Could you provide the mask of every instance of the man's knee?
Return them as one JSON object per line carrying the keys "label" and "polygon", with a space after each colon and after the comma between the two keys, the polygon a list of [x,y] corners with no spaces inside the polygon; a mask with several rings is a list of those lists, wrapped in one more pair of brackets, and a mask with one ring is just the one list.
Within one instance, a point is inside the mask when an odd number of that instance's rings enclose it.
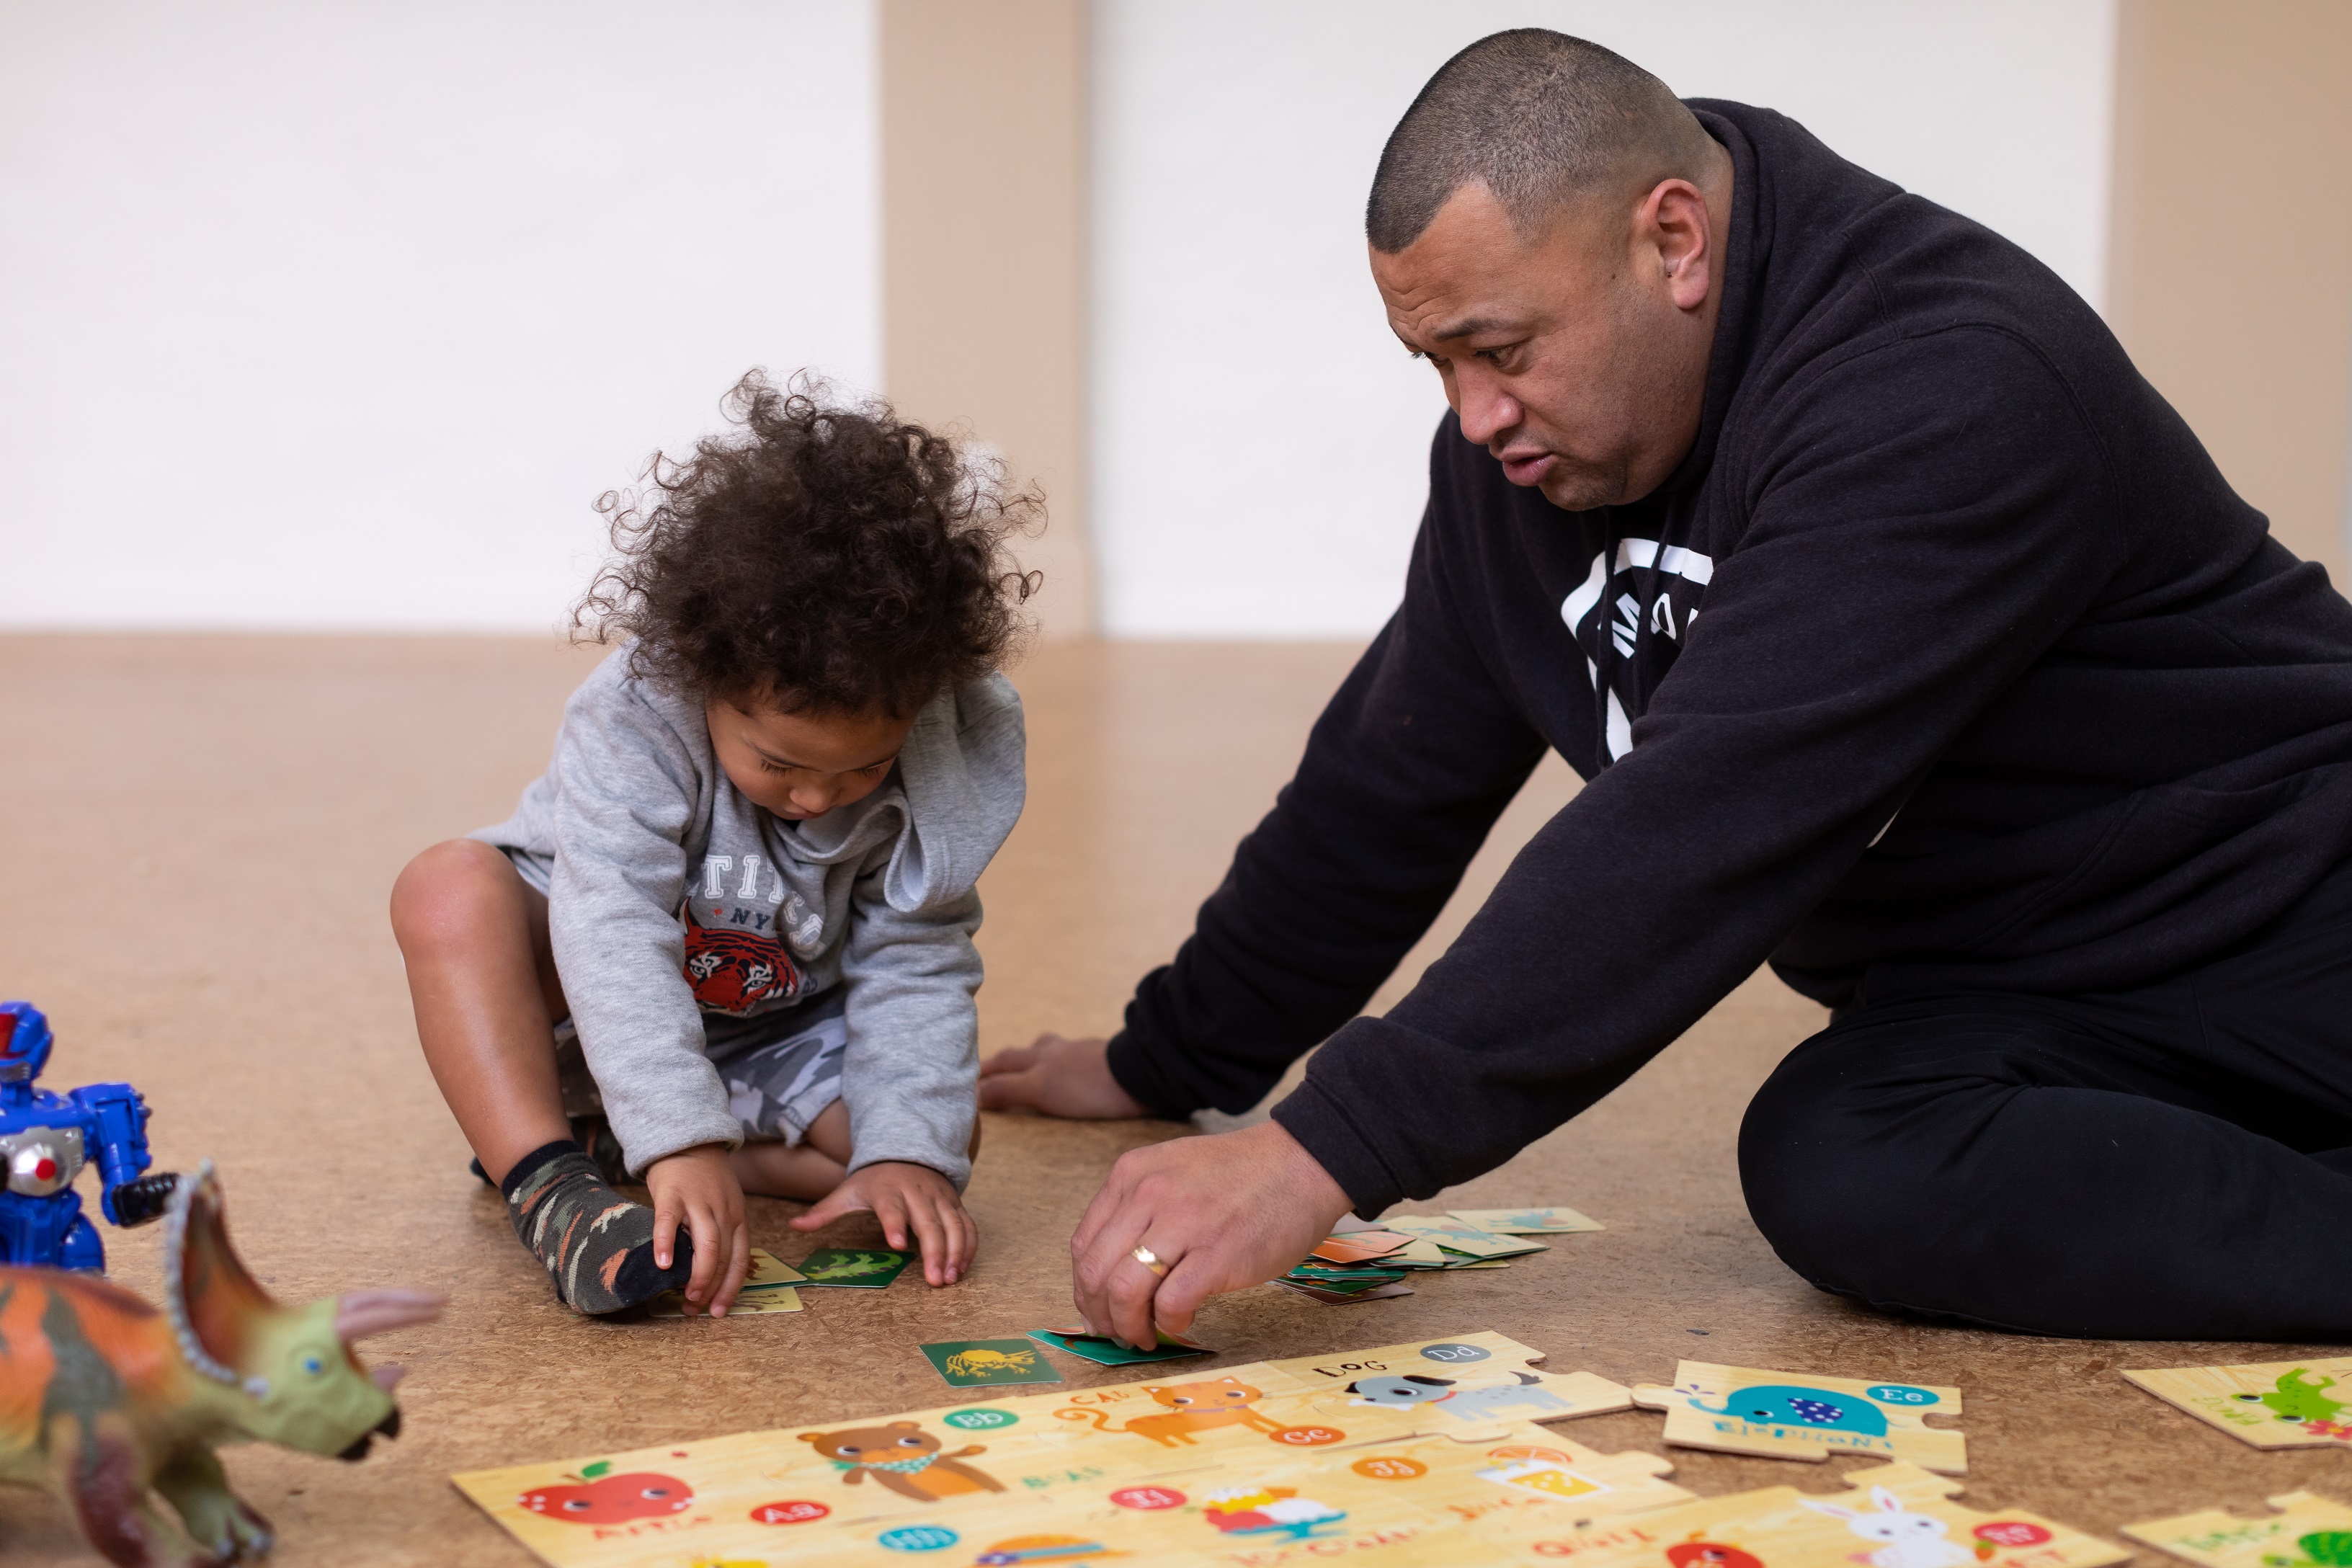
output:
{"label": "man's knee", "polygon": [[1743,1193],[1758,1228],[1788,1267],[1819,1288],[1883,1304],[1915,1301],[1942,1268],[1937,1210],[1962,1196],[1939,1175],[1936,1139],[1919,1136],[1916,1108],[1902,1105],[1858,1082],[1849,1042],[1824,1035],[1793,1053],[1759,1090],[1742,1123],[1738,1153]]}
{"label": "man's knee", "polygon": [[471,839],[456,839],[435,845],[414,858],[397,877],[391,895],[390,910],[394,934],[404,953],[411,955],[465,945],[477,938],[486,922],[514,917],[522,908],[519,895],[525,885],[503,852]]}

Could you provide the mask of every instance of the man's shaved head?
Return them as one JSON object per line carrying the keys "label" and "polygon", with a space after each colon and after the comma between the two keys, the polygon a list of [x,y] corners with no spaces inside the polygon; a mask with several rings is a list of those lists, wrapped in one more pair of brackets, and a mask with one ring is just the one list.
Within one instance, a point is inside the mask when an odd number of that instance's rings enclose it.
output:
{"label": "man's shaved head", "polygon": [[1599,45],[1548,30],[1524,27],[1491,35],[1462,50],[1437,71],[1404,114],[1385,146],[1368,202],[1365,230],[1372,249],[1391,256],[1412,245],[1456,190],[1479,183],[1495,194],[1523,238],[1539,234],[1558,210],[1589,195],[1633,198],[1667,178],[1701,181],[1717,152],[1716,144],[1665,83]]}

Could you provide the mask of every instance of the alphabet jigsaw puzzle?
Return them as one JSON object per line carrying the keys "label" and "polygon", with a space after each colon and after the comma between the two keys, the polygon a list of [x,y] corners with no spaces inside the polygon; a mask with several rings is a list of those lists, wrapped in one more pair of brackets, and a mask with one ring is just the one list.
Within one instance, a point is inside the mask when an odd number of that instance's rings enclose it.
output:
{"label": "alphabet jigsaw puzzle", "polygon": [[1822,1460],[1833,1453],[1880,1457],[1956,1476],[1966,1470],[1965,1439],[1959,1432],[1927,1426],[1923,1414],[1961,1415],[1961,1394],[1955,1388],[1874,1382],[1687,1362],[1678,1363],[1675,1387],[1640,1386],[1631,1391],[1633,1403],[1667,1411],[1664,1438],[1671,1445],[1765,1457]]}
{"label": "alphabet jigsaw puzzle", "polygon": [[2352,1560],[2352,1507],[2303,1490],[2267,1499],[2273,1515],[2248,1520],[2215,1510],[2122,1526],[2122,1533],[2166,1553],[2208,1568],[2337,1568]]}
{"label": "alphabet jigsaw puzzle", "polygon": [[2019,1510],[1982,1513],[1950,1501],[1962,1486],[1906,1462],[1844,1471],[1848,1492],[1821,1497],[1781,1487],[1691,1501],[1655,1510],[1596,1521],[1563,1533],[1557,1527],[1564,1514],[1525,1510],[1497,1517],[1480,1529],[1481,1562],[1534,1565],[1574,1559],[1591,1568],[2097,1568],[2130,1558],[2129,1551]]}
{"label": "alphabet jigsaw puzzle", "polygon": [[1335,1542],[1405,1568],[1490,1556],[1467,1535],[1524,1513],[1543,1512],[1561,1533],[1585,1521],[1688,1501],[1690,1494],[1665,1479],[1672,1462],[1647,1453],[1601,1454],[1534,1424],[1628,1406],[1630,1391],[1590,1373],[1541,1372],[1542,1353],[1497,1333],[1479,1332],[1323,1356],[1199,1371],[1173,1368],[1146,1382],[999,1396],[973,1388],[953,1405],[456,1476],[460,1490],[554,1568],[628,1568],[904,1563],[913,1552],[941,1564],[1087,1563],[1104,1561],[1269,1565],[1328,1554]]}
{"label": "alphabet jigsaw puzzle", "polygon": [[2140,1388],[2252,1446],[2263,1448],[2352,1445],[2352,1356],[2265,1363],[2153,1370],[2126,1370],[2123,1375]]}

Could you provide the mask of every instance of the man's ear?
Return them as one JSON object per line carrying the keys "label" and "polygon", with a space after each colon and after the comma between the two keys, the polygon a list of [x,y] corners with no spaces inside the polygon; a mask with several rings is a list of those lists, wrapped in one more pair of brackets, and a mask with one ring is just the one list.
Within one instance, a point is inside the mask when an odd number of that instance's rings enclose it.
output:
{"label": "man's ear", "polygon": [[1676,177],[1663,181],[1649,193],[1636,215],[1635,230],[1645,249],[1652,250],[1664,275],[1667,295],[1680,310],[1696,310],[1706,303],[1718,261],[1712,228],[1712,217],[1704,196],[1691,182]]}

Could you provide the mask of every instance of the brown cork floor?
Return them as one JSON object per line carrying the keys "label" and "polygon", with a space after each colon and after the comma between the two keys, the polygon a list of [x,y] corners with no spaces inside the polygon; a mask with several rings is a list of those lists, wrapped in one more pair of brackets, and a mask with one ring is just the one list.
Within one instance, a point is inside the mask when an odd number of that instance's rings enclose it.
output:
{"label": "brown cork floor", "polygon": [[[1067,1320],[1066,1235],[1116,1153],[1186,1129],[992,1117],[971,1200],[983,1233],[980,1264],[964,1285],[935,1292],[907,1278],[887,1292],[811,1292],[800,1316],[612,1328],[562,1310],[478,1183],[419,1058],[383,900],[397,868],[421,846],[499,816],[544,761],[562,701],[592,657],[542,643],[451,638],[0,637],[0,992],[44,1005],[60,1033],[52,1086],[128,1078],[150,1097],[160,1164],[219,1163],[242,1252],[287,1299],[392,1283],[446,1290],[447,1320],[373,1343],[371,1355],[406,1363],[405,1436],[356,1467],[254,1447],[227,1456],[236,1483],[281,1530],[278,1563],[518,1564],[530,1559],[446,1485],[453,1471],[936,1405],[942,1387],[913,1347],[924,1341],[1007,1335]],[[2116,1368],[2293,1355],[2293,1348],[2081,1343],[1928,1328],[1870,1316],[1807,1289],[1779,1264],[1745,1216],[1731,1154],[1741,1106],[1774,1061],[1820,1023],[1820,1011],[1759,976],[1590,1115],[1441,1204],[1571,1203],[1610,1224],[1507,1270],[1429,1279],[1408,1299],[1334,1309],[1264,1288],[1213,1302],[1197,1331],[1231,1363],[1492,1328],[1618,1381],[1667,1381],[1678,1357],[1964,1387],[1974,1501],[2032,1509],[2088,1530],[2217,1503],[2243,1510],[2305,1485],[2352,1499],[2352,1458],[2332,1451],[2254,1452],[2128,1387]],[[1172,950],[1239,836],[1266,805],[1350,653],[1336,647],[1049,647],[1015,672],[1030,706],[1030,810],[986,880],[984,1047],[1111,1026],[1136,975]],[[1572,787],[1554,761],[1512,812],[1440,929],[1406,966],[1416,973],[1524,837]],[[89,1562],[47,1499],[0,1489],[0,1547],[10,1563]],[[1828,1468],[1676,1451],[1677,1479],[1706,1494],[1779,1483],[1829,1489]],[[1589,1445],[1660,1450],[1658,1415],[1623,1413],[1572,1424]],[[153,1228],[107,1237],[119,1279],[152,1293],[161,1240]],[[783,1228],[792,1206],[754,1199],[754,1239],[791,1259],[816,1244]],[[877,1239],[860,1220],[817,1238],[845,1245]]]}

